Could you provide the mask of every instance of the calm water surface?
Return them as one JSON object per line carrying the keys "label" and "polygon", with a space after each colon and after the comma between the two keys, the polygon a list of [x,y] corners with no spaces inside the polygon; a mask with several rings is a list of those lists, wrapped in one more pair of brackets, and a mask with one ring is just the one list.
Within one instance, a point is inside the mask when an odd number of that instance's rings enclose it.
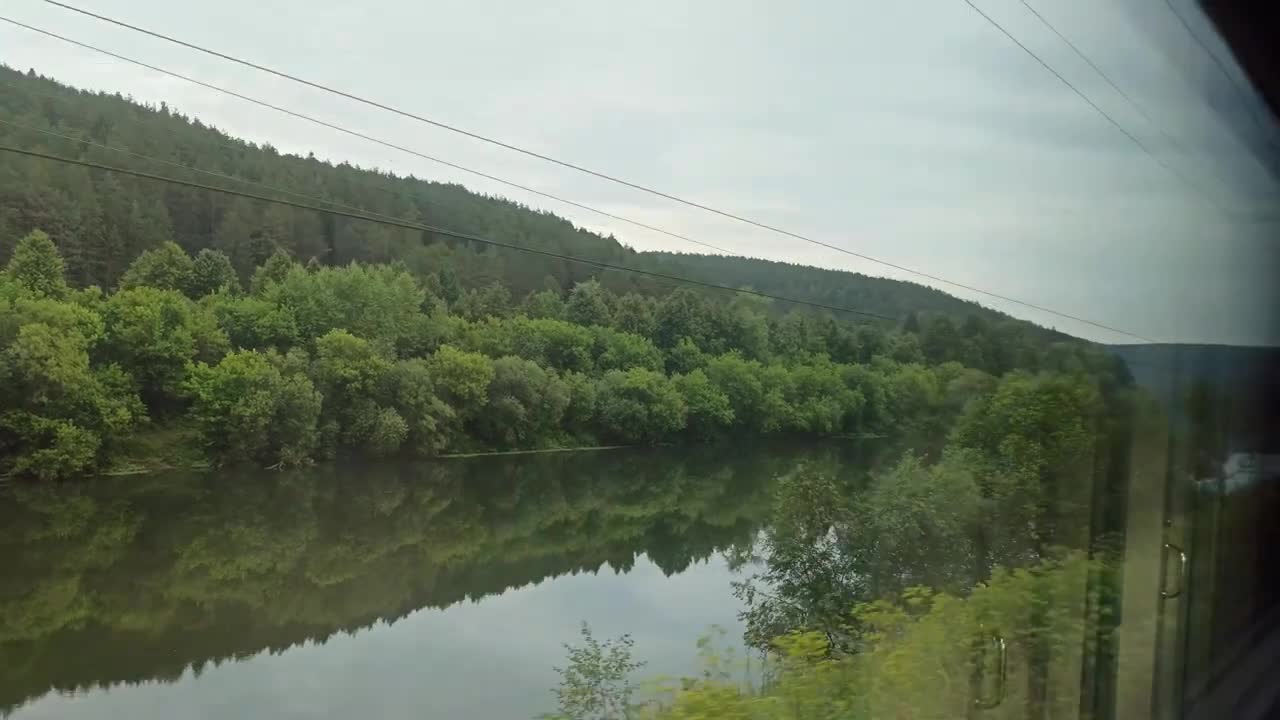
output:
{"label": "calm water surface", "polygon": [[238,472],[109,479],[78,486],[11,486],[0,495],[0,556],[14,560],[0,579],[0,711],[18,720],[94,718],[426,718],[433,717],[528,718],[552,708],[556,666],[584,620],[601,637],[631,633],[647,676],[696,670],[695,639],[715,623],[741,636],[725,551],[748,544],[768,520],[774,479],[817,457],[856,468],[870,463],[863,446],[832,446],[637,450],[505,457],[374,466],[332,466],[295,473]]}

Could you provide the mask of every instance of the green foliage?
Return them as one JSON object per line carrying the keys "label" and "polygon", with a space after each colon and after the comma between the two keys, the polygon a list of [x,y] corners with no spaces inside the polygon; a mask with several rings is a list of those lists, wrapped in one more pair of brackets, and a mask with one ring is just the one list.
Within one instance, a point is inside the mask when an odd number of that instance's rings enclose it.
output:
{"label": "green foliage", "polygon": [[510,312],[512,304],[511,292],[501,284],[495,282],[484,287],[466,291],[457,302],[453,304],[452,311],[462,318],[475,321],[493,317],[506,317]]}
{"label": "green foliage", "polygon": [[564,427],[574,437],[585,444],[595,444],[598,427],[597,418],[599,399],[599,383],[591,377],[582,373],[570,372],[563,375],[569,394],[569,402],[564,414]]}
{"label": "green foliage", "polygon": [[[250,284],[250,292],[255,295],[260,295],[267,291],[272,285],[283,282],[290,272],[297,267],[291,256],[282,249],[277,249],[254,271]],[[319,267],[313,268],[308,265],[307,272],[319,271]]]}
{"label": "green foliage", "polygon": [[379,404],[392,363],[368,341],[343,330],[332,330],[316,340],[316,351],[311,375],[323,398],[323,423],[336,431],[338,440],[346,446],[365,449],[376,456],[393,454],[408,436],[408,425],[393,408],[385,408]]}
{"label": "green foliage", "polygon": [[9,411],[0,416],[0,447],[12,448],[16,451],[6,464],[9,471],[21,475],[27,475],[44,480],[72,478],[92,469],[102,441],[98,435],[67,420],[44,417],[24,411]]}
{"label": "green foliage", "polygon": [[583,623],[580,631],[581,645],[566,645],[567,663],[564,668],[555,668],[561,679],[559,686],[553,690],[558,704],[559,712],[546,718],[557,720],[622,720],[633,716],[638,709],[632,699],[636,688],[630,675],[645,665],[633,658],[634,641],[627,635],[603,641],[596,640],[587,624]]}
{"label": "green foliage", "polygon": [[193,261],[188,285],[186,289],[188,296],[197,299],[210,294],[221,292],[235,294],[241,290],[239,278],[228,256],[221,251],[204,248],[197,253]]}
{"label": "green foliage", "polygon": [[607,326],[613,323],[613,295],[605,290],[597,280],[576,284],[570,293],[565,309],[566,320],[579,325],[590,326]]}
{"label": "green foliage", "polygon": [[664,359],[660,350],[650,341],[644,337],[599,326],[592,328],[595,348],[596,366],[600,371],[617,370],[628,370],[632,368],[642,368],[660,372],[664,370]]}
{"label": "green foliage", "polygon": [[481,355],[464,351],[445,345],[429,358],[428,366],[437,392],[455,411],[462,418],[470,418],[480,411],[487,397],[488,387],[495,374],[492,361]]}
{"label": "green foliage", "polygon": [[766,390],[761,379],[762,368],[758,362],[745,359],[737,354],[728,354],[711,359],[707,364],[705,372],[715,386],[728,397],[736,425],[740,427],[766,427],[776,424],[777,418],[766,417],[764,403]]}
{"label": "green foliage", "polygon": [[289,311],[296,320],[302,338],[317,338],[333,329],[344,330],[354,335],[390,348],[415,331],[415,322],[426,299],[425,292],[407,272],[394,267],[354,265],[339,268],[323,267],[313,273],[295,265],[290,267],[280,282],[268,283],[258,295],[264,300]]}
{"label": "green foliage", "polygon": [[715,437],[729,428],[734,421],[734,411],[728,396],[713,384],[702,370],[696,369],[689,374],[674,376],[673,381],[687,408],[687,425],[691,434],[700,439],[709,439]]}
{"label": "green foliage", "polygon": [[0,423],[0,472],[26,474],[48,479],[73,477],[93,470],[115,443],[146,416],[132,384],[116,365],[91,366],[90,351],[103,335],[103,322],[95,311],[43,297],[0,301],[0,407],[6,408]]}
{"label": "green foliage", "polygon": [[[50,81],[0,68],[0,78],[12,88],[0,102],[0,117],[97,138],[117,147],[207,164],[266,183],[395,216],[419,218],[477,235],[516,238],[529,247],[700,280],[911,318],[898,330],[756,297],[680,288],[628,273],[596,272],[556,260],[353,220],[335,219],[270,203],[253,203],[71,168],[48,172],[38,162],[17,158],[0,184],[15,200],[0,217],[0,351],[5,358],[4,410],[16,410],[3,443],[9,458],[61,444],[67,462],[47,462],[47,475],[98,469],[150,412],[163,433],[189,415],[191,367],[215,368],[233,352],[260,352],[280,374],[281,391],[306,408],[319,393],[321,415],[287,432],[291,438],[317,433],[316,440],[270,440],[266,449],[221,454],[231,443],[210,442],[211,460],[265,462],[301,462],[318,453],[418,454],[600,442],[675,442],[762,433],[885,435],[941,433],[960,414],[978,413],[1010,370],[1044,371],[1086,379],[1107,402],[1123,393],[1127,375],[1098,350],[920,286],[846,273],[739,258],[635,252],[554,216],[451,186],[339,166],[247,144],[228,154],[226,136],[170,111],[138,106],[118,96],[75,92]],[[1008,450],[1025,465],[1016,468],[987,443],[979,455],[993,460],[988,484],[1008,488],[1071,474],[1046,470],[1054,460],[1031,457],[1038,438]],[[76,439],[78,430],[95,435],[98,449]]]}
{"label": "green foliage", "polygon": [[492,362],[493,376],[487,387],[488,397],[486,407],[474,419],[476,435],[499,448],[525,448],[543,446],[556,435],[569,402],[569,388],[560,378],[533,362],[514,357],[505,357]]}
{"label": "green foliage", "polygon": [[706,367],[709,359],[694,342],[686,337],[681,339],[667,354],[666,365],[668,371],[672,373],[687,374]]}
{"label": "green foliage", "polygon": [[981,713],[995,717],[1026,717],[1028,713],[1053,717],[1080,712],[1079,672],[1050,673],[1043,694],[1032,691],[1037,683],[1028,673],[1047,670],[1032,657],[1078,657],[1082,647],[1094,648],[1107,641],[1108,624],[1097,603],[1098,590],[1084,592],[1090,580],[1108,572],[1107,560],[1078,551],[1061,551],[1027,568],[997,568],[989,581],[967,593],[952,593],[916,586],[879,600],[855,604],[850,613],[857,626],[857,652],[832,654],[828,638],[818,631],[799,631],[780,635],[771,644],[768,682],[759,687],[743,684],[736,672],[725,672],[715,655],[710,655],[704,675],[666,684],[664,697],[632,714],[654,720],[733,717],[763,720],[803,720],[811,718],[951,718],[971,716],[978,701],[990,702],[998,673],[994,650],[987,650],[982,663],[975,659],[975,644],[985,648],[999,637],[1006,645],[1009,671],[998,708]]}
{"label": "green foliage", "polygon": [[105,333],[102,349],[103,356],[127,369],[139,383],[144,397],[152,407],[160,406],[178,397],[188,364],[194,360],[215,361],[230,347],[226,335],[218,327],[215,319],[177,291],[147,287],[139,287],[114,293],[103,306]]}
{"label": "green foliage", "polygon": [[[471,320],[450,314],[435,293],[446,294],[439,274],[428,275],[430,291],[400,266],[354,264],[302,268],[277,251],[255,272],[254,293],[239,295],[226,256],[203,250],[189,272],[185,253],[167,244],[138,259],[118,292],[68,291],[61,300],[37,295],[6,274],[0,285],[0,333],[11,404],[41,421],[13,415],[5,441],[17,456],[61,443],[66,462],[40,461],[45,476],[95,467],[144,416],[137,393],[154,416],[198,415],[212,461],[296,464],[341,451],[376,456],[545,447],[570,443],[642,443],[716,439],[738,433],[793,433],[806,435],[940,433],[963,413],[962,443],[994,458],[987,483],[1005,488],[1031,487],[1055,456],[1031,457],[1027,448],[982,446],[984,434],[1019,442],[1019,433],[977,426],[1000,418],[1035,395],[1014,392],[1019,383],[950,361],[931,367],[878,355],[859,361],[868,352],[916,342],[915,336],[845,328],[832,320],[795,313],[766,322],[759,303],[738,298],[725,307],[711,304],[694,292],[679,291],[656,303],[633,292],[622,302],[598,282],[577,284],[564,313],[592,322],[590,326],[550,317],[506,316],[510,299],[496,288],[466,291],[456,304],[468,313],[496,312]],[[1058,343],[1037,360],[1090,392],[1120,393],[1115,366],[1079,347]],[[240,406],[218,397],[218,387],[255,387]],[[1082,400],[1045,400],[1065,412],[1087,412]],[[100,444],[91,447],[58,421],[94,434]],[[299,406],[298,422],[284,423],[279,406]],[[623,328],[651,328],[666,348]],[[991,326],[968,322],[962,332],[979,337]],[[556,292],[547,289],[539,302],[552,307]],[[234,349],[239,359],[217,370]],[[1012,467],[1010,458],[1021,458],[1028,467]],[[1043,448],[1038,436],[1023,443]]]}
{"label": "green foliage", "polygon": [[120,279],[119,286],[121,290],[143,288],[187,292],[193,283],[194,263],[184,250],[173,242],[165,242],[157,248],[145,251],[135,259]]}
{"label": "green foliage", "polygon": [[184,388],[192,403],[191,413],[206,443],[216,456],[226,460],[281,465],[301,464],[309,460],[317,437],[316,427],[321,408],[321,396],[305,376],[297,373],[285,375],[269,355],[250,350],[231,352],[213,366],[199,364],[193,367]]}
{"label": "green foliage", "polygon": [[634,368],[628,371],[609,371],[601,380],[597,401],[597,416],[603,432],[614,439],[625,443],[656,442],[682,429],[686,421],[687,410],[684,401],[670,379],[658,372],[641,368]]}
{"label": "green foliage", "polygon": [[786,424],[792,430],[803,433],[828,434],[839,432],[847,428],[853,430],[857,429],[856,423],[849,420],[859,417],[864,401],[859,391],[846,386],[839,367],[829,362],[794,366],[781,385],[789,413]]}
{"label": "green foliage", "polygon": [[696,293],[686,288],[681,288],[674,291],[659,303],[655,316],[655,341],[660,347],[670,348],[686,338],[699,347],[709,347],[706,340],[710,332],[709,310]]}
{"label": "green foliage", "polygon": [[398,362],[391,370],[387,382],[391,402],[406,426],[405,444],[414,454],[425,457],[433,456],[443,451],[451,440],[451,434],[459,433],[454,408],[436,396],[436,384],[431,362],[416,358]]}
{"label": "green foliage", "polygon": [[207,296],[204,302],[211,312],[233,348],[263,350],[271,348],[286,351],[298,343],[301,338],[297,322],[290,310],[254,296],[234,296],[223,293]]}
{"label": "green foliage", "polygon": [[559,320],[563,320],[565,316],[565,303],[558,292],[551,290],[543,290],[528,295],[523,304],[522,310],[529,318],[545,318]]}
{"label": "green foliage", "polygon": [[63,261],[50,237],[42,231],[35,230],[18,241],[9,260],[5,273],[15,284],[35,296],[59,299],[65,296],[68,290],[65,278],[65,269]]}
{"label": "green foliage", "polygon": [[622,331],[648,338],[653,337],[656,329],[655,304],[653,300],[634,292],[629,292],[617,299],[613,320],[616,327]]}

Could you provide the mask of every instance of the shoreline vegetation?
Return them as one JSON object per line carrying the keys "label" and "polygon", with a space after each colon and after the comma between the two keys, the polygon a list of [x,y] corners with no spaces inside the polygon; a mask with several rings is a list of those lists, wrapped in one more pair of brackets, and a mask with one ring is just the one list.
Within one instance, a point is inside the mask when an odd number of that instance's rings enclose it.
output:
{"label": "shoreline vegetation", "polygon": [[[1102,348],[922,285],[838,270],[730,256],[639,251],[552,214],[465,188],[294,155],[238,140],[166,106],[141,105],[119,95],[78,91],[36,74],[0,66],[0,77],[14,89],[0,97],[1,136],[16,145],[36,145],[65,157],[126,163],[119,150],[221,172],[393,217],[410,218],[543,251],[720,286],[798,299],[799,303],[707,289],[353,219],[26,158],[14,158],[0,182],[7,210],[0,218],[0,473],[49,480],[203,462],[213,466],[294,467],[341,457],[427,457],[555,448],[696,443],[774,435],[810,437],[936,434],[966,410],[1012,384],[1070,378],[1109,397],[1131,381],[1124,366]],[[831,312],[801,303],[850,308],[878,318]],[[177,429],[191,430],[194,440],[176,441]]]}
{"label": "shoreline vegetation", "polygon": [[[1121,381],[1117,361],[1084,342],[1039,343],[1029,323],[1020,343],[1006,347],[988,335],[1008,336],[1009,326],[991,326],[972,316],[959,328],[948,318],[907,318],[902,328],[844,322],[825,314],[777,311],[757,298],[706,296],[682,288],[662,297],[612,293],[592,278],[563,292],[548,288],[516,301],[500,283],[461,290],[446,269],[418,277],[399,264],[302,265],[278,250],[243,279],[221,251],[204,249],[192,257],[171,241],[143,253],[126,269],[113,292],[67,283],[64,260],[50,236],[35,230],[17,242],[0,285],[0,472],[48,480],[196,465],[302,466],[339,457],[434,457],[632,445],[683,444],[771,435],[804,437],[879,436],[942,430],[973,401],[989,396],[1017,377],[1044,370],[1090,383],[1094,374]],[[1007,351],[967,368],[961,361],[983,343]]]}

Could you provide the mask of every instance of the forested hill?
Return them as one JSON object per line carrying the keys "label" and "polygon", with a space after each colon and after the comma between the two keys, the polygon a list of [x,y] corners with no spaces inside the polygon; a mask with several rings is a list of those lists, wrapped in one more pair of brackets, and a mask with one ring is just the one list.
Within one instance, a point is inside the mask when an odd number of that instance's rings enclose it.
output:
{"label": "forested hill", "polygon": [[[143,106],[117,94],[81,92],[33,73],[0,67],[0,140],[5,144],[223,186],[237,184],[168,165],[147,162],[92,143],[249,180],[355,208],[555,252],[775,294],[903,318],[911,311],[995,318],[999,314],[922,285],[812,267],[736,257],[637,252],[616,240],[581,229],[561,217],[503,199],[476,194],[462,187],[280,153],[270,146],[247,143],[165,106]],[[667,294],[671,286],[664,281],[460,241],[403,229],[30,158],[6,156],[0,167],[0,264],[8,259],[15,241],[37,227],[54,237],[74,284],[113,287],[126,267],[141,252],[172,238],[190,253],[206,247],[224,250],[243,277],[280,247],[303,263],[313,257],[325,264],[400,260],[419,275],[446,269],[464,288],[502,282],[517,299],[532,291],[550,288],[564,290],[592,276],[619,293]],[[14,123],[81,139],[78,143],[17,127]],[[261,194],[261,188],[238,187]]]}

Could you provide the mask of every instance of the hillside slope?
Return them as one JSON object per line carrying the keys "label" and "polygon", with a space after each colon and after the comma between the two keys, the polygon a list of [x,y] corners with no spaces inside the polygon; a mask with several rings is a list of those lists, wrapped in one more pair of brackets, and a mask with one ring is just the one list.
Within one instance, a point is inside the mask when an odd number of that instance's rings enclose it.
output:
{"label": "hillside slope", "polygon": [[[0,66],[0,143],[223,186],[236,184],[167,165],[146,162],[100,146],[106,146],[220,173],[374,212],[555,252],[712,282],[902,318],[912,311],[960,316],[975,314],[993,319],[1002,315],[925,286],[846,272],[738,257],[638,252],[617,241],[576,227],[564,218],[503,199],[476,194],[461,186],[408,178],[287,154],[239,140],[164,106],[146,107],[116,94],[82,92],[34,74]],[[207,246],[225,251],[243,275],[281,247],[303,262],[313,257],[324,263],[402,261],[419,274],[448,268],[465,288],[501,281],[516,298],[547,287],[564,289],[593,276],[615,291],[667,294],[670,283],[625,273],[600,271],[585,265],[431,236],[423,233],[30,158],[6,157],[0,168],[0,263],[6,260],[17,238],[38,227],[50,234],[67,260],[69,277],[75,284],[112,287],[133,257],[171,237],[191,253]],[[16,127],[14,123],[87,141],[78,143]]]}

